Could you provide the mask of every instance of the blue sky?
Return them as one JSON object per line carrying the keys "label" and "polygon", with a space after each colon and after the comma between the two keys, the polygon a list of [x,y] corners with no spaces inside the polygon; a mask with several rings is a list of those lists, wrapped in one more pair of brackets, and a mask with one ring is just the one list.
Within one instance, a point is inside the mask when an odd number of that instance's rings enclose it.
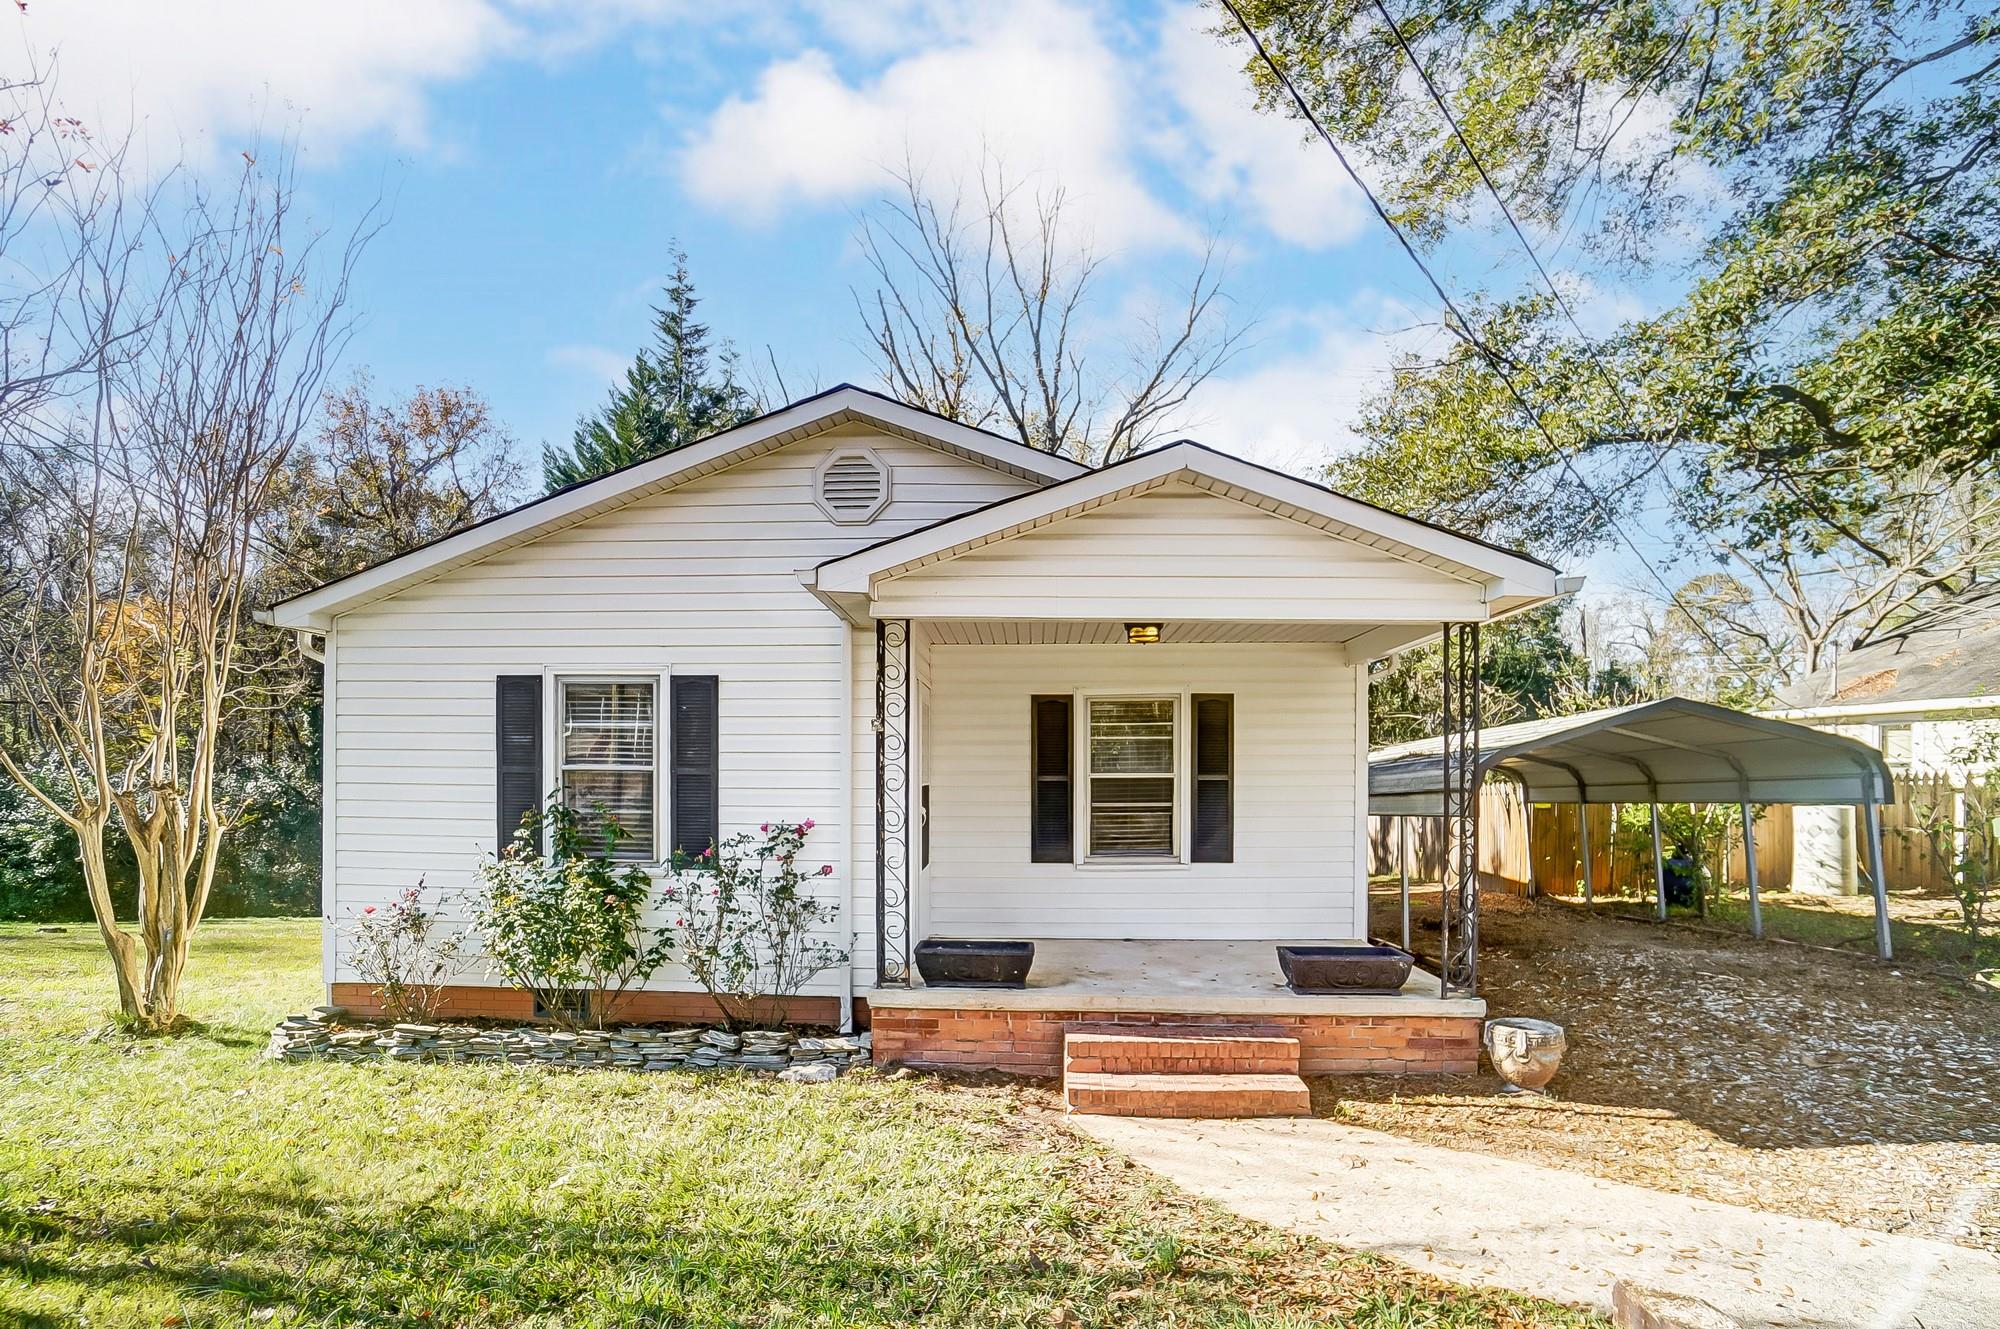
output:
{"label": "blue sky", "polygon": [[[218,2],[190,8],[126,0],[67,6],[33,0],[16,22],[22,43],[57,54],[62,95],[107,128],[137,108],[153,155],[217,170],[260,133],[298,134],[303,187],[314,216],[339,229],[379,195],[392,219],[363,259],[354,305],[362,319],[344,367],[369,369],[382,391],[449,382],[481,391],[529,456],[594,405],[647,330],[672,238],[686,247],[709,324],[761,367],[774,358],[794,396],[839,381],[875,382],[850,292],[870,281],[854,242],[857,219],[878,203],[904,159],[918,164],[935,196],[971,185],[984,161],[1037,189],[1065,189],[1080,244],[1105,257],[1096,321],[1108,339],[1149,302],[1184,286],[1207,233],[1221,241],[1234,317],[1257,324],[1249,346],[1190,406],[1178,432],[1300,471],[1349,444],[1355,408],[1400,351],[1435,344],[1433,298],[1323,148],[1305,144],[1293,123],[1255,113],[1237,55],[1206,31],[1215,16],[1185,2],[882,0],[872,4],[513,0],[353,0],[337,5]],[[1449,243],[1437,258],[1456,292],[1520,282],[1525,262],[1511,243],[1482,232]],[[1607,324],[1644,307],[1640,297],[1598,273],[1575,274],[1584,319]],[[1543,257],[1560,270],[1577,261],[1551,244]]]}

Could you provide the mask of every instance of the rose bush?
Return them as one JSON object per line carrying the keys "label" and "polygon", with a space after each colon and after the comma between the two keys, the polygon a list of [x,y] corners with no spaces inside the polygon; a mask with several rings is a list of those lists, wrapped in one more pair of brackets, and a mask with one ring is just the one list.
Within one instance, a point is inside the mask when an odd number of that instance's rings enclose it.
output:
{"label": "rose bush", "polygon": [[[560,1022],[604,1027],[627,988],[645,980],[665,962],[673,948],[666,932],[647,928],[643,916],[655,893],[653,879],[641,865],[611,862],[614,847],[629,834],[611,817],[604,815],[596,843],[586,834],[576,811],[552,799],[547,807],[526,817],[507,850],[482,862],[473,916],[488,956],[511,984],[534,993],[544,1014]],[[545,829],[550,852],[540,850]]]}
{"label": "rose bush", "polygon": [[755,832],[742,832],[697,855],[676,858],[665,891],[667,934],[681,963],[714,999],[729,1028],[775,1027],[783,1022],[787,1005],[815,975],[844,962],[848,953],[817,934],[838,913],[835,905],[812,892],[810,881],[833,874],[831,863],[806,873],[797,862],[815,822],[808,818],[800,823],[767,822]]}
{"label": "rose bush", "polygon": [[436,1015],[442,1001],[442,987],[465,968],[464,935],[459,929],[439,935],[437,913],[423,905],[423,879],[414,887],[405,889],[389,905],[364,907],[350,929],[349,965],[372,987],[387,1016],[395,1021],[428,1020]]}

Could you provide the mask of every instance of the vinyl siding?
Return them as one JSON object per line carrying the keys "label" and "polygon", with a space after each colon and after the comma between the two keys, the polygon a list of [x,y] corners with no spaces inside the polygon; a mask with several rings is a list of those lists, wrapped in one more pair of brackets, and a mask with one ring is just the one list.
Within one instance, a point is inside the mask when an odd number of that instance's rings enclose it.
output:
{"label": "vinyl siding", "polygon": [[[850,834],[856,863],[872,852],[873,826],[844,826],[841,729],[848,714],[843,653],[855,635],[798,583],[799,569],[1029,488],[1026,481],[914,443],[851,426],[803,441],[423,583],[336,620],[333,682],[334,786],[327,916],[333,920],[331,979],[349,981],[345,931],[356,914],[422,879],[441,894],[446,917],[459,917],[480,856],[492,849],[495,790],[494,679],[502,673],[676,671],[720,676],[720,830],[725,837],[771,818],[816,818],[807,870],[839,859]],[[893,469],[892,502],[870,525],[844,526],[829,522],[811,501],[812,470],[829,451],[858,443],[873,448]],[[821,888],[833,895],[851,886],[838,868]],[[685,987],[679,974],[663,974],[652,987]],[[838,976],[826,975],[812,991],[833,992]]]}
{"label": "vinyl siding", "polygon": [[1169,485],[880,581],[873,591],[879,615],[978,618],[1193,618],[1273,622],[1304,620],[1373,622],[1484,616],[1484,587],[1239,502],[1185,485]]}
{"label": "vinyl siding", "polygon": [[[928,931],[939,936],[1082,938],[1349,938],[1365,933],[1365,871],[1359,832],[1360,674],[1332,645],[934,646],[930,652],[931,866],[928,883]],[[1079,691],[1117,693],[1233,693],[1236,709],[1235,862],[1117,868],[1032,862],[1029,857],[1029,697],[1034,694]]]}

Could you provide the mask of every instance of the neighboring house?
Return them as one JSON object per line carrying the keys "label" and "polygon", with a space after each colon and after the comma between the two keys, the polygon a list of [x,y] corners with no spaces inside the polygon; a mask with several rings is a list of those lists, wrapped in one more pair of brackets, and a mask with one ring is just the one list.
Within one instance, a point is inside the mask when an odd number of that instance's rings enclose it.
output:
{"label": "neighboring house", "polygon": [[[2000,768],[2000,587],[1964,594],[1909,623],[1840,652],[1831,665],[1784,690],[1768,716],[1835,730],[1881,750],[1906,791],[1956,785]],[[1793,815],[1793,889],[1825,893],[1852,893],[1858,884],[1852,809],[1801,806]]]}
{"label": "neighboring house", "polygon": [[[844,385],[664,456],[553,495],[277,606],[269,621],[322,639],[325,664],[325,980],[335,1001],[368,1002],[342,954],[351,917],[421,878],[449,898],[474,886],[476,866],[550,790],[615,808],[649,864],[773,819],[817,819],[806,851],[841,912],[835,938],[853,959],[819,981],[793,1013],[801,1021],[874,1023],[878,1056],[1049,1069],[1067,1026],[1097,1010],[1168,1019],[1298,1021],[1327,1035],[1303,1054],[1309,1068],[1470,1069],[1482,1002],[1438,996],[1435,978],[1388,997],[1295,997],[1278,980],[1271,943],[1366,936],[1368,662],[1439,634],[1441,623],[1483,621],[1553,599],[1557,576],[1546,564],[1184,441],[1098,470]],[[925,937],[1034,938],[1042,949],[1025,992],[928,991],[910,975],[910,944]],[[710,1012],[694,986],[669,971],[628,1007],[632,1019],[702,1018]],[[526,1016],[526,994],[474,981],[452,991],[456,1012]]]}

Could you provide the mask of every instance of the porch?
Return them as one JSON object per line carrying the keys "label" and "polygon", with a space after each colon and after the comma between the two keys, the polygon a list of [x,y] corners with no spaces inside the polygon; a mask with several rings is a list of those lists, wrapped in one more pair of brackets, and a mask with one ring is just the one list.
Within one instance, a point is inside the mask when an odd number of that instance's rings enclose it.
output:
{"label": "porch", "polygon": [[[864,994],[876,1060],[930,1068],[988,1068],[1049,1078],[1063,1073],[1065,1036],[1081,1028],[1185,1034],[1261,1033],[1296,1040],[1300,1073],[1466,1073],[1476,1068],[1485,1001],[1473,996],[1442,996],[1437,975],[1414,969],[1401,992],[1387,995],[1300,995],[1287,988],[1277,966],[1274,940],[1098,940],[1040,939],[1025,989],[929,988],[914,974],[909,985],[876,986]],[[1303,945],[1333,939],[1286,939]]]}
{"label": "porch", "polygon": [[[1369,665],[1382,655],[1442,636],[1447,658],[1444,723],[1456,756],[1475,716],[1477,625],[1563,593],[1548,566],[1183,443],[836,558],[800,576],[852,629],[855,826],[853,913],[855,996],[873,1022],[877,1063],[987,1067],[1045,1076],[1065,1070],[1064,1045],[1092,1023],[1209,1031],[1181,1037],[1125,1037],[1124,1062],[1259,1060],[1231,1042],[1275,1036],[1302,1072],[1470,1070],[1485,1007],[1473,996],[1475,939],[1469,884],[1445,945],[1447,981],[1419,974],[1402,993],[1365,997],[1299,997],[1282,983],[1273,948],[1282,941],[1360,941],[1365,933]],[[1025,990],[927,989],[911,960],[923,938],[1037,940],[1040,954]],[[1470,792],[1453,819],[1470,847]]]}

